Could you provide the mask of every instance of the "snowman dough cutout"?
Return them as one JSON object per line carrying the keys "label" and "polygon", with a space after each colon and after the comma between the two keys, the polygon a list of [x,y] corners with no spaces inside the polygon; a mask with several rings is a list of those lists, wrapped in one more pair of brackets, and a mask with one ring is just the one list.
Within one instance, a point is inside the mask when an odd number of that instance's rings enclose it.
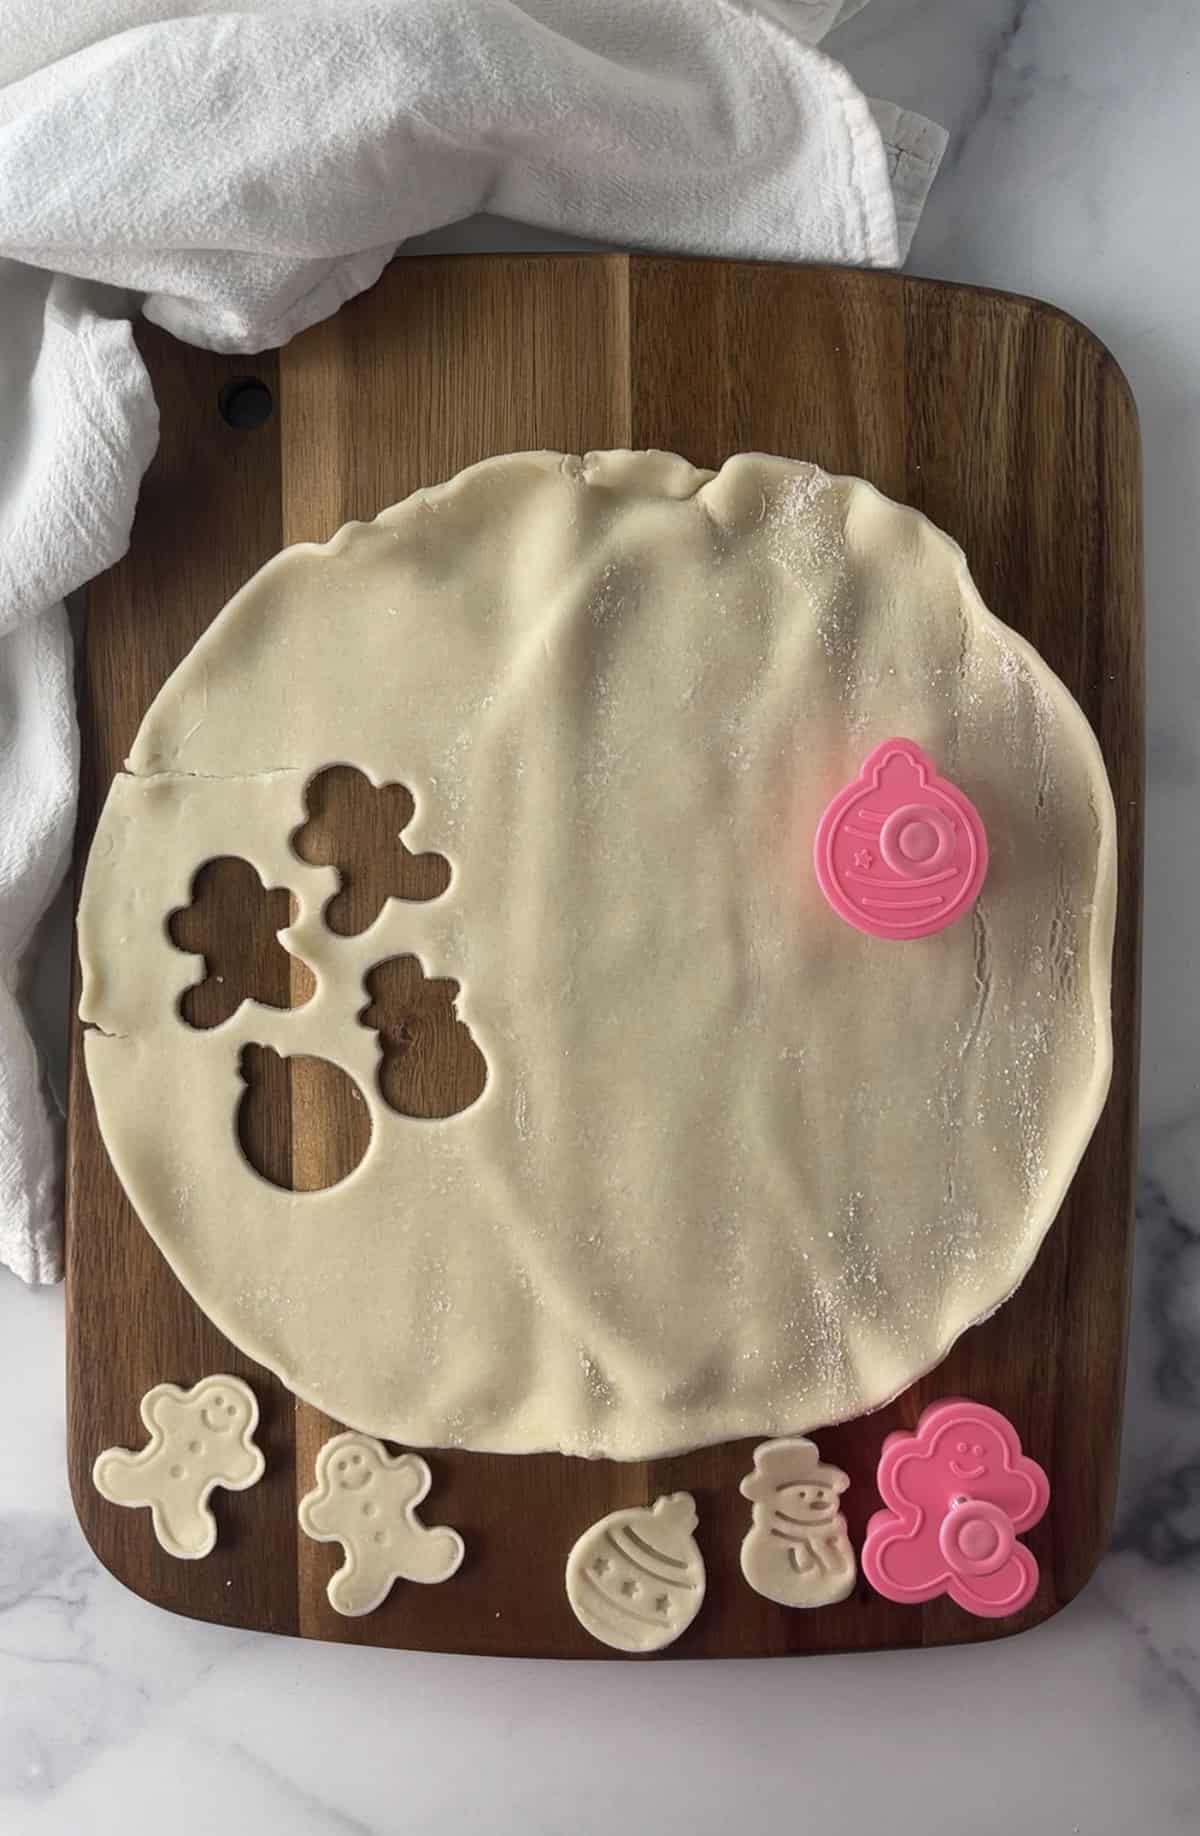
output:
{"label": "snowman dough cutout", "polygon": [[186,1391],[171,1382],[157,1385],[144,1395],[139,1410],[150,1437],[146,1447],[136,1453],[118,1446],[100,1452],[93,1465],[93,1484],[104,1499],[127,1508],[149,1507],[156,1540],[167,1553],[179,1559],[200,1559],[210,1554],[217,1541],[217,1523],[207,1501],[216,1487],[239,1492],[256,1484],[265,1470],[265,1457],[253,1439],[259,1418],[258,1401],[247,1383],[225,1374],[205,1378]]}
{"label": "snowman dough cutout", "polygon": [[[1058,1209],[1108,1090],[1116,842],[1113,803],[1096,741],[1074,700],[1032,649],[986,610],[953,541],[867,484],[786,459],[740,454],[713,474],[666,453],[493,458],[317,545],[301,544],[272,559],[231,601],[155,698],[101,815],[78,916],[86,1061],[105,1143],[135,1210],[193,1296],[226,1335],[303,1397],[355,1428],[406,1444],[641,1459],[727,1439],[804,1431],[878,1407],[938,1362],[961,1332],[1012,1294]],[[987,879],[971,912],[937,935],[898,943],[863,935],[829,909],[812,868],[820,815],[881,740],[899,733],[921,748],[978,811],[990,844]],[[187,1029],[177,1007],[204,964],[174,948],[164,926],[204,860],[233,854],[294,895],[296,917],[279,939],[316,977],[316,993],[291,1012],[248,1002],[219,1027]],[[340,1065],[371,1107],[371,1144],[353,1174],[325,1191],[281,1191],[249,1169],[233,1127],[244,1044]],[[420,903],[392,897],[364,932],[337,935],[323,918],[339,875],[294,852],[311,781],[339,761],[412,797],[403,845],[449,862],[446,890]],[[371,969],[405,956],[458,989],[453,1011],[487,1066],[479,1099],[445,1119],[398,1114],[380,1094],[380,1037],[360,1020]]]}
{"label": "snowman dough cutout", "polygon": [[327,1584],[327,1596],[334,1611],[353,1618],[370,1613],[382,1603],[398,1579],[432,1586],[451,1578],[462,1564],[465,1551],[461,1534],[446,1526],[427,1527],[418,1520],[417,1508],[431,1488],[429,1464],[414,1452],[392,1456],[373,1437],[347,1431],[333,1437],[320,1448],[315,1465],[316,1486],[299,1503],[298,1520],[306,1535],[317,1541],[341,1541],[346,1558]]}
{"label": "snowman dough cutout", "polygon": [[752,1473],[741,1482],[740,1493],[752,1502],[752,1527],[742,1542],[740,1560],[746,1582],[761,1596],[788,1607],[809,1608],[838,1603],[853,1591],[858,1567],[838,1500],[849,1487],[849,1478],[842,1469],[821,1463],[816,1444],[800,1437],[766,1442],[755,1449]]}
{"label": "snowman dough cutout", "polygon": [[693,1497],[684,1492],[658,1498],[653,1505],[615,1511],[588,1528],[573,1546],[566,1564],[566,1592],[575,1617],[594,1638],[614,1649],[629,1653],[650,1653],[672,1644],[695,1619],[703,1603],[707,1581],[703,1559],[693,1536],[698,1520]]}

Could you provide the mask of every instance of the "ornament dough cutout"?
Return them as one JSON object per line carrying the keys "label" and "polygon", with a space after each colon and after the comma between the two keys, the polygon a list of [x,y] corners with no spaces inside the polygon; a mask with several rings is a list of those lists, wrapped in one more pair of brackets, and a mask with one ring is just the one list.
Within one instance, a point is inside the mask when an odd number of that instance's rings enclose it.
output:
{"label": "ornament dough cutout", "polygon": [[615,1649],[632,1653],[659,1651],[674,1642],[692,1622],[702,1607],[707,1582],[703,1559],[693,1536],[698,1520],[693,1498],[687,1492],[660,1497],[652,1506],[616,1510],[585,1531],[570,1551],[566,1568],[566,1591],[576,1618],[594,1638]]}

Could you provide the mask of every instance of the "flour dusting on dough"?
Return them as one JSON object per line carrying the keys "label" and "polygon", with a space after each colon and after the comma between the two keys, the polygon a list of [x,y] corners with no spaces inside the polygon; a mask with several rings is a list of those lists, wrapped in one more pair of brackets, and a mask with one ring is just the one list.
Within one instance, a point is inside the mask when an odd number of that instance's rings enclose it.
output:
{"label": "flour dusting on dough", "polygon": [[[1075,703],[1034,652],[983,608],[957,547],[916,513],[805,463],[742,454],[711,475],[663,453],[491,460],[317,546],[288,549],[246,585],[155,699],[102,815],[79,909],[87,1063],[105,1141],[135,1208],[187,1286],[230,1339],[355,1429],[403,1443],[638,1458],[739,1436],[794,1434],[880,1404],[937,1361],[962,1330],[1000,1305],[1029,1267],[1094,1125],[1107,1084],[1116,823],[1098,748]],[[973,917],[921,942],[880,943],[839,922],[816,888],[810,853],[819,814],[877,741],[900,733],[927,749],[982,813],[992,864]],[[203,860],[232,852],[297,898],[286,945],[315,971],[317,994],[292,1012],[253,1006],[203,1034],[182,1026],[177,1003],[192,969],[163,930]],[[450,861],[450,888],[424,904],[393,899],[362,936],[333,936],[321,920],[332,877],[290,851],[310,777],[336,761],[413,790],[406,844]],[[358,1170],[326,1192],[282,1192],[249,1172],[233,1131],[239,1050],[248,1042],[341,1065],[371,1105],[372,1141]],[[444,1122],[399,1115],[379,1098],[377,1036],[357,1023],[369,970],[403,954],[461,987],[455,1008],[489,1066],[480,1100]]]}

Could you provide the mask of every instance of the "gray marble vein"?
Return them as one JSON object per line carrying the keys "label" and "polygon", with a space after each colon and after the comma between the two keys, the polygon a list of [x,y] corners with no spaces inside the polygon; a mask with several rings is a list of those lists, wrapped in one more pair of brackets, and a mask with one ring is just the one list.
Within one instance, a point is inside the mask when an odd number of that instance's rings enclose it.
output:
{"label": "gray marble vein", "polygon": [[[909,263],[914,271],[1031,292],[1074,311],[1109,343],[1131,379],[1142,415],[1146,461],[1150,716],[1142,1154],[1122,1482],[1114,1549],[1077,1603],[1037,1632],[984,1649],[872,1656],[799,1665],[555,1666],[430,1658],[307,1645],[191,1624],[136,1601],[99,1568],[74,1525],[63,1472],[61,1294],[32,1296],[0,1275],[6,1433],[0,1438],[0,1829],[8,1836],[213,1836],[253,1829],[265,1836],[370,1836],[499,1830],[624,1836],[651,1829],[715,1835],[750,1819],[776,1827],[972,1836],[1019,1829],[1027,1836],[1184,1836],[1200,1827],[1200,752],[1200,254],[1189,236],[1200,98],[1200,8],[1181,0],[872,0],[828,41],[866,89],[944,121],[954,138]],[[43,1037],[61,1033],[63,926],[47,942],[37,995]],[[445,246],[541,246],[546,239],[480,222],[438,239]]]}

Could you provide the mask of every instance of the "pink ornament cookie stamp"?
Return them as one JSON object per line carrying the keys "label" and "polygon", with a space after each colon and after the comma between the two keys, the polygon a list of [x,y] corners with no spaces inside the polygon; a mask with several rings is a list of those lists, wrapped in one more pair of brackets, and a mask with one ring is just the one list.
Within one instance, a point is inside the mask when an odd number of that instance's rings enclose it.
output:
{"label": "pink ornament cookie stamp", "polygon": [[910,739],[892,738],[876,746],[864,762],[858,777],[835,797],[820,819],[814,843],[814,866],[823,894],[835,912],[846,922],[871,936],[887,939],[916,939],[937,933],[964,915],[977,898],[988,868],[987,834],[977,810],[960,789],[938,775],[933,760]]}
{"label": "pink ornament cookie stamp", "polygon": [[1015,1613],[1028,1603],[1037,1588],[1039,1570],[1033,1555],[1017,1538],[1041,1519],[1049,1501],[1049,1483],[1040,1465],[1022,1453],[1019,1436],[1004,1416],[989,1407],[959,1398],[934,1404],[923,1412],[915,1434],[893,1433],[884,1442],[878,1468],[878,1487],[886,1508],[871,1518],[862,1552],[862,1571],[876,1592],[901,1604],[918,1604],[945,1593],[968,1612],[996,1619]]}

